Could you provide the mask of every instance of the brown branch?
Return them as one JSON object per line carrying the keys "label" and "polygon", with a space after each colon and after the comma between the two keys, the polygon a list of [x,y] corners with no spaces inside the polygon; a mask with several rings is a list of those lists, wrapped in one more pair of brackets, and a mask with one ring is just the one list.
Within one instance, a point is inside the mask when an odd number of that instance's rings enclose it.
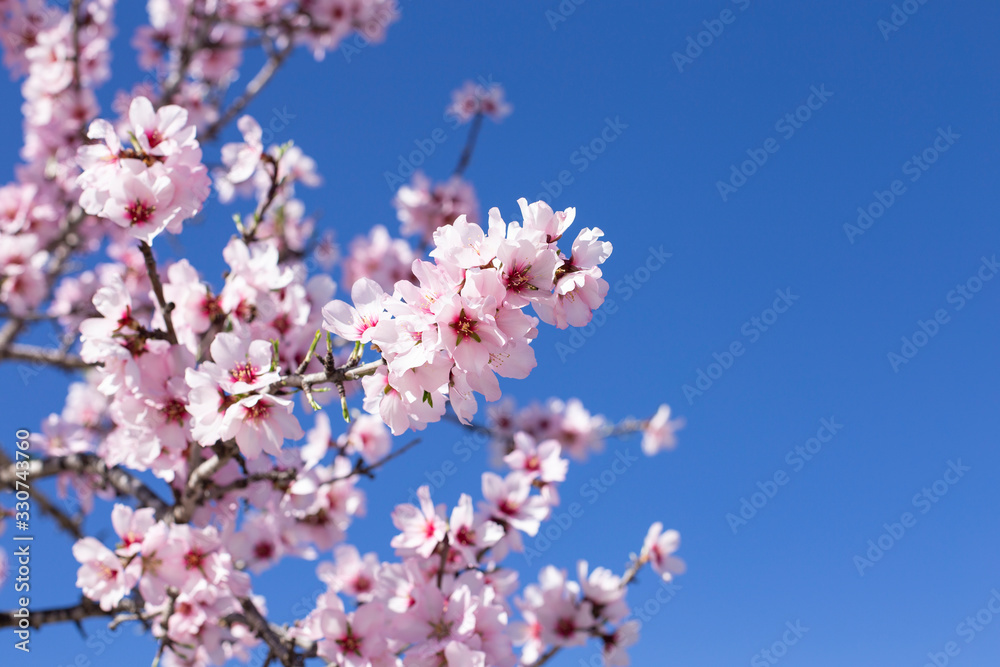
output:
{"label": "brown branch", "polygon": [[202,462],[190,471],[183,493],[178,503],[173,507],[172,514],[174,521],[178,523],[185,523],[190,520],[198,502],[204,495],[206,485],[212,476],[239,452],[234,440],[228,440],[220,445],[216,445],[216,453],[210,458]]}
{"label": "brown branch", "polygon": [[559,652],[561,647],[553,646],[541,656],[533,663],[528,667],[540,667],[546,663]]}
{"label": "brown branch", "polygon": [[162,284],[158,272],[155,259],[150,246],[147,242],[143,241],[140,244],[140,248],[145,260],[146,269],[156,297],[162,313],[166,328],[169,342],[175,345],[179,343],[176,334],[172,321],[172,312],[175,304],[167,302],[164,296]]}
{"label": "brown branch", "polygon": [[286,667],[301,667],[305,665],[305,655],[296,652],[294,642],[281,636],[281,630],[272,626],[262,614],[250,598],[240,598],[239,600],[245,613],[232,615],[229,619],[245,624],[268,645],[271,655],[278,660]]}
{"label": "brown branch", "polygon": [[[186,76],[195,52],[202,47],[213,26],[208,16],[196,17],[197,2],[191,2],[183,25],[180,43],[171,47],[171,54],[176,66],[162,86],[162,92],[157,107],[169,104]],[[191,21],[200,20],[197,33],[193,38],[189,33],[191,26]]]}
{"label": "brown branch", "polygon": [[[71,621],[79,625],[82,620],[93,617],[103,617],[114,616],[121,613],[135,614],[139,611],[135,602],[130,599],[125,599],[115,607],[108,611],[103,610],[97,602],[84,598],[77,604],[66,607],[38,610],[31,610],[28,619],[29,626],[37,629],[44,625]],[[18,627],[21,618],[14,615],[13,611],[0,612],[0,628],[11,627]]]}
{"label": "brown branch", "polygon": [[294,44],[294,40],[289,39],[286,47],[273,53],[253,78],[247,85],[244,91],[220,116],[216,121],[212,123],[200,137],[200,141],[204,143],[215,139],[222,129],[247,107],[273,77],[292,51]]}
{"label": "brown branch", "polygon": [[[115,491],[117,495],[134,497],[145,506],[154,508],[158,516],[165,514],[169,508],[168,504],[140,480],[124,469],[117,466],[110,467],[100,458],[93,454],[81,453],[64,456],[29,460],[27,473],[28,479],[36,479],[66,473],[98,476],[101,488],[109,488]],[[0,488],[14,488],[18,471],[13,464],[0,469]]]}
{"label": "brown branch", "polygon": [[78,355],[66,353],[56,349],[24,344],[11,343],[4,349],[0,350],[0,358],[14,360],[26,361],[53,366],[67,370],[74,370],[90,368],[96,366],[82,360]]}
{"label": "brown branch", "polygon": [[[37,488],[32,488],[31,493],[32,499],[44,515],[52,517],[60,527],[71,535],[76,539],[82,539],[84,535],[81,530],[79,521],[73,519],[56,506],[48,497],[44,492]],[[12,461],[4,451],[0,449],[0,465],[5,466],[11,465]]]}
{"label": "brown branch", "polygon": [[461,154],[458,162],[453,172],[453,176],[461,176],[469,166],[479,132],[481,128],[483,119],[483,115],[481,112],[476,114],[472,122],[466,143]]}
{"label": "brown branch", "polygon": [[368,464],[361,458],[357,459],[354,467],[351,472],[343,476],[333,478],[329,481],[342,481],[358,475],[362,475],[370,478],[374,478],[373,472],[395,458],[401,455],[421,442],[420,438],[417,438],[372,464]]}
{"label": "brown branch", "polygon": [[262,481],[269,481],[279,488],[284,488],[298,477],[298,471],[293,469],[280,469],[251,474],[224,485],[210,486],[204,493],[205,499],[220,499],[229,493],[247,488],[251,484]]}
{"label": "brown branch", "polygon": [[273,391],[283,388],[300,388],[327,383],[335,383],[356,380],[375,373],[377,369],[386,363],[381,359],[361,366],[320,371],[306,375],[291,375],[269,386],[268,391]]}

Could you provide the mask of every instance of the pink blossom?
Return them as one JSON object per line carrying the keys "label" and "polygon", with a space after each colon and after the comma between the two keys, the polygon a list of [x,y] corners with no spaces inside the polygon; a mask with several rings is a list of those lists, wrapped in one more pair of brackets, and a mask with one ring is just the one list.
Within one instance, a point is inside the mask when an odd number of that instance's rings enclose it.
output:
{"label": "pink blossom", "polygon": [[631,620],[622,624],[610,635],[604,637],[604,644],[602,654],[605,664],[609,667],[628,667],[631,661],[625,649],[635,644],[639,638],[640,620]]}
{"label": "pink blossom", "polygon": [[452,510],[449,526],[449,544],[451,548],[461,554],[465,564],[477,564],[479,552],[496,544],[503,537],[504,531],[503,527],[493,521],[479,519],[474,515],[471,497],[466,494],[462,494],[456,507]]}
{"label": "pink blossom", "polygon": [[252,116],[242,116],[237,124],[245,142],[225,144],[221,149],[222,161],[229,169],[226,175],[227,180],[234,184],[242,183],[251,177],[260,163],[263,154],[262,133],[261,127]]}
{"label": "pink blossom", "polygon": [[642,445],[643,452],[648,456],[652,456],[664,449],[673,449],[676,444],[675,432],[684,425],[684,420],[670,420],[670,407],[665,404],[659,407],[656,413],[646,424],[643,430]]}
{"label": "pink blossom", "polygon": [[353,285],[351,290],[354,307],[342,301],[336,300],[329,303],[323,308],[324,328],[349,341],[360,341],[363,345],[372,341],[372,329],[378,324],[387,297],[379,284],[368,278],[362,278]]}
{"label": "pink blossom", "polygon": [[359,454],[368,463],[375,463],[387,455],[391,448],[391,435],[382,420],[374,416],[362,414],[352,420],[351,426],[347,432],[338,438],[338,445],[344,447],[346,452]]}
{"label": "pink blossom", "polygon": [[558,441],[549,439],[537,444],[531,436],[524,432],[519,432],[513,435],[514,449],[504,457],[504,462],[513,470],[523,472],[532,479],[536,479],[544,483],[563,482],[566,478],[569,462],[560,456],[561,447]]}
{"label": "pink blossom", "polygon": [[466,122],[477,114],[482,114],[498,122],[511,113],[512,108],[510,104],[506,102],[503,88],[498,84],[483,85],[470,81],[466,81],[462,88],[455,90],[452,94],[452,102],[446,111],[461,122]]}
{"label": "pink blossom", "polygon": [[418,489],[417,494],[420,504],[419,508],[410,504],[397,505],[392,514],[393,524],[403,532],[392,539],[391,544],[400,556],[417,555],[427,559],[447,534],[448,525],[444,517],[444,505],[435,507],[431,501],[429,487],[425,485]]}
{"label": "pink blossom", "polygon": [[275,456],[280,456],[282,445],[285,439],[298,439],[303,437],[304,433],[297,419],[292,413],[292,401],[275,396],[254,394],[237,401],[227,408],[222,420],[220,437],[224,439],[234,438],[242,453],[248,458],[256,458],[264,451]]}
{"label": "pink blossom", "polygon": [[482,491],[486,502],[482,504],[482,509],[490,514],[495,520],[505,522],[520,531],[532,536],[537,534],[541,522],[549,516],[550,510],[549,505],[543,497],[529,495],[532,487],[530,475],[518,472],[513,472],[502,478],[494,473],[487,472],[482,474]]}
{"label": "pink blossom", "polygon": [[379,603],[368,603],[362,605],[349,616],[339,609],[327,609],[321,614],[320,623],[323,637],[318,643],[318,652],[320,657],[346,667],[367,667],[373,663],[379,664],[385,661],[388,647],[384,637],[385,621],[385,611]]}
{"label": "pink blossom", "polygon": [[472,185],[458,176],[454,176],[444,183],[433,184],[423,173],[418,171],[413,176],[410,184],[400,187],[393,201],[401,224],[400,233],[406,236],[416,235],[428,242],[437,228],[453,223],[460,215],[465,215],[467,220],[476,224],[479,217],[478,210],[479,204]]}
{"label": "pink blossom", "polygon": [[81,564],[78,573],[76,585],[83,590],[84,595],[93,600],[97,600],[103,610],[109,611],[115,607],[137,582],[139,577],[139,563],[135,562],[125,568],[117,555],[94,538],[86,537],[76,542],[73,547],[73,555]]}
{"label": "pink blossom", "polygon": [[153,508],[145,508],[134,510],[126,505],[116,504],[111,514],[112,524],[116,532],[122,541],[122,546],[116,551],[120,555],[127,558],[141,551],[144,538],[146,533],[156,522]]}
{"label": "pink blossom", "polygon": [[202,367],[218,384],[221,389],[231,394],[242,394],[260,389],[276,382],[280,379],[279,368],[272,368],[273,350],[271,343],[264,340],[254,340],[229,333],[219,333],[211,344],[212,362],[205,362]]}
{"label": "pink blossom", "polygon": [[664,532],[662,523],[656,522],[651,525],[644,542],[642,552],[642,557],[648,559],[653,570],[662,577],[664,581],[670,582],[674,575],[682,574],[687,570],[684,561],[672,554],[678,550],[680,545],[680,534],[675,530],[668,530]]}

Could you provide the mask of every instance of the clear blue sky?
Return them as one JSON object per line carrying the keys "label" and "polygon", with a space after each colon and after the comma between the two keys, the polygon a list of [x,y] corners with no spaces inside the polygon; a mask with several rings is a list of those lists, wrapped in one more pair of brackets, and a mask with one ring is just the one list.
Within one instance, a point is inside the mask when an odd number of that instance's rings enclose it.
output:
{"label": "clear blue sky", "polygon": [[[303,196],[343,241],[379,222],[396,229],[384,173],[438,127],[448,134],[424,167],[433,178],[448,176],[465,138],[441,119],[450,91],[467,78],[488,77],[505,85],[515,113],[499,126],[487,122],[468,174],[483,204],[515,218],[517,197],[537,195],[565,169],[573,180],[556,200],[557,207],[577,206],[579,226],[600,226],[616,248],[606,267],[617,309],[564,364],[554,348],[571,334],[544,327],[536,343],[540,366],[528,380],[504,385],[518,399],[579,396],[591,410],[615,418],[648,415],[665,401],[688,420],[676,452],[636,464],[591,505],[581,485],[610,466],[616,447],[638,451],[637,442],[610,443],[608,454],[572,471],[562,497],[583,502],[586,511],[545,554],[545,561],[572,568],[576,558],[620,568],[655,519],[680,530],[689,571],[646,623],[633,664],[695,666],[772,664],[759,652],[788,637],[786,622],[809,630],[779,658],[781,666],[922,666],[955,641],[949,665],[994,666],[1000,651],[1000,617],[965,626],[1000,589],[997,382],[1000,279],[977,282],[1000,251],[998,224],[1000,5],[929,0],[891,33],[893,2],[769,3],[754,0],[654,3],[587,0],[552,28],[558,1],[402,2],[404,14],[385,44],[317,64],[302,52],[250,110],[265,124],[276,109],[295,116],[276,139],[293,139],[317,160],[326,185]],[[360,547],[389,556],[389,509],[451,458],[458,430],[428,429],[421,447],[367,486],[371,515],[352,530]],[[71,627],[38,632],[30,665],[69,665],[80,654],[93,665],[144,664],[153,644],[125,633],[106,648],[93,621],[89,648]],[[6,396],[0,438],[8,447],[14,431],[60,409],[61,376],[53,373],[23,385],[12,367],[0,368]],[[72,602],[75,571],[67,538],[39,528],[35,576],[38,607]],[[258,584],[277,620],[287,619],[295,602],[317,590],[313,564],[294,561],[264,575]],[[205,224],[182,237],[183,252],[209,276],[218,276],[230,217],[213,207]],[[136,76],[129,41],[138,10],[128,5],[115,47],[115,85],[130,85]],[[464,489],[476,492],[485,457],[478,455],[434,494],[451,505]],[[16,88],[5,82],[3,153],[9,160],[20,144]],[[576,152],[599,137],[608,120],[620,119],[621,133],[593,161]],[[857,561],[888,529],[904,534],[861,575]],[[760,484],[775,493],[744,526],[731,520]],[[719,34],[679,70],[676,58],[708,21]],[[632,294],[625,279],[643,279],[651,245],[673,255]],[[798,453],[826,419],[837,431],[809,461]],[[861,235],[844,232],[862,207],[876,213],[894,199]],[[655,599],[656,583],[647,575],[629,594],[634,605]],[[573,667],[595,655],[590,647],[565,653],[551,665]],[[716,378],[700,396],[685,390],[701,371]],[[752,157],[763,163],[744,182],[730,172]],[[534,580],[540,563],[513,556],[526,582]],[[740,353],[727,369],[709,366],[734,345]],[[887,355],[913,354],[894,368]],[[922,338],[918,320],[936,335]],[[719,180],[736,188],[721,196]],[[0,655],[11,655],[6,633]],[[903,336],[922,346],[904,349]]]}

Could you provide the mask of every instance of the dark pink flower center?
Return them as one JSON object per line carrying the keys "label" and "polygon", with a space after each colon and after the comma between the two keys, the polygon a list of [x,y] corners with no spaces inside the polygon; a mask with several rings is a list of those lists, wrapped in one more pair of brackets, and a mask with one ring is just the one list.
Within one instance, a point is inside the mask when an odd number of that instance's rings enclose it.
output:
{"label": "dark pink flower center", "polygon": [[459,314],[449,326],[455,331],[457,338],[456,346],[464,340],[473,339],[481,343],[481,339],[476,332],[479,323],[467,315],[463,308]]}
{"label": "dark pink flower center", "polygon": [[137,225],[146,223],[151,219],[152,215],[157,207],[137,199],[126,206],[126,215],[133,225]]}
{"label": "dark pink flower center", "polygon": [[258,378],[257,372],[259,369],[253,366],[248,362],[244,362],[236,365],[230,370],[230,375],[233,380],[237,382],[243,382],[249,384],[253,384]]}
{"label": "dark pink flower center", "polygon": [[261,402],[257,402],[256,404],[245,408],[245,418],[254,422],[259,422],[268,418],[270,410],[269,406]]}
{"label": "dark pink flower center", "polygon": [[562,618],[557,622],[555,630],[558,635],[564,638],[568,638],[572,637],[576,630],[574,619],[568,618]]}
{"label": "dark pink flower center", "polygon": [[518,512],[519,506],[508,499],[504,499],[499,505],[499,510],[503,513],[509,516],[515,516]]}
{"label": "dark pink flower center", "polygon": [[173,422],[182,426],[188,414],[184,403],[175,398],[169,399],[161,410],[162,413],[168,422]]}
{"label": "dark pink flower center", "polygon": [[205,558],[205,554],[199,550],[193,550],[186,553],[184,557],[184,562],[186,570],[191,570],[196,569],[200,570],[203,566]]}
{"label": "dark pink flower center", "polygon": [[463,526],[457,531],[456,538],[458,543],[463,546],[470,546],[475,545],[475,535],[467,526]]}
{"label": "dark pink flower center", "polygon": [[270,559],[274,553],[274,546],[271,542],[261,541],[254,546],[254,554],[257,559],[264,560]]}
{"label": "dark pink flower center", "polygon": [[362,645],[362,641],[361,638],[355,636],[352,631],[349,630],[347,635],[337,640],[336,641],[343,653],[348,654],[352,653],[360,656],[361,654],[360,650]]}

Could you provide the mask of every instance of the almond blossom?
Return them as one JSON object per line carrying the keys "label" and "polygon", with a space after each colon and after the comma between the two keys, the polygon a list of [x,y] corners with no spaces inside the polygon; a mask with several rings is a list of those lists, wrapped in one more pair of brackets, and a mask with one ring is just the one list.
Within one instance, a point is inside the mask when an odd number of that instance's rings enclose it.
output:
{"label": "almond blossom", "polygon": [[[536,343],[557,328],[587,325],[608,294],[603,274],[618,220],[602,220],[566,239],[578,210],[518,199],[517,220],[506,220],[495,206],[481,219],[475,186],[463,177],[485,117],[499,122],[512,111],[499,84],[470,82],[454,93],[448,113],[456,124],[472,121],[457,167],[442,179],[417,172],[392,200],[404,240],[378,224],[340,249],[333,242],[339,215],[323,216],[296,189],[318,186],[331,154],[296,127],[275,125],[295,117],[275,107],[271,120],[242,114],[265,83],[298,48],[319,59],[335,48],[347,58],[384,39],[401,14],[396,0],[149,1],[146,22],[130,36],[146,79],[96,91],[111,75],[115,3],[111,0],[60,3],[14,0],[0,5],[5,63],[20,80],[24,103],[22,163],[0,190],[0,360],[15,359],[26,384],[47,364],[74,375],[62,400],[30,435],[31,463],[20,458],[3,470],[1,491],[17,493],[27,474],[52,478],[32,490],[60,495],[51,512],[73,539],[78,606],[65,613],[31,609],[36,622],[133,623],[157,642],[155,662],[172,667],[202,667],[266,660],[298,665],[313,657],[347,667],[511,667],[543,661],[565,649],[592,643],[611,665],[625,665],[638,628],[627,619],[626,592],[645,563],[666,579],[683,572],[678,534],[653,523],[640,554],[621,573],[579,560],[574,582],[565,571],[546,565],[526,587],[510,554],[531,549],[524,536],[538,536],[557,515],[561,484],[573,479],[574,464],[606,449],[609,440],[641,434],[646,454],[674,447],[678,423],[665,405],[650,419],[611,420],[566,397],[517,407],[508,390],[537,367]],[[486,444],[499,472],[465,469],[479,488],[434,502],[426,484],[390,512],[396,532],[387,544],[361,548],[352,527],[386,504],[370,486],[417,445],[430,461],[444,444],[431,426],[446,419]],[[320,588],[289,612],[260,594],[259,581],[312,560]],[[202,243],[218,243],[219,266],[179,254]],[[266,64],[257,76],[242,70],[246,54],[260,47]],[[20,495],[0,510],[0,531],[22,501]],[[214,203],[201,221],[213,179],[224,214]],[[15,563],[0,551],[0,587]],[[56,327],[48,348],[35,322]],[[184,229],[196,217],[205,234]],[[163,233],[186,235],[165,244]]]}

